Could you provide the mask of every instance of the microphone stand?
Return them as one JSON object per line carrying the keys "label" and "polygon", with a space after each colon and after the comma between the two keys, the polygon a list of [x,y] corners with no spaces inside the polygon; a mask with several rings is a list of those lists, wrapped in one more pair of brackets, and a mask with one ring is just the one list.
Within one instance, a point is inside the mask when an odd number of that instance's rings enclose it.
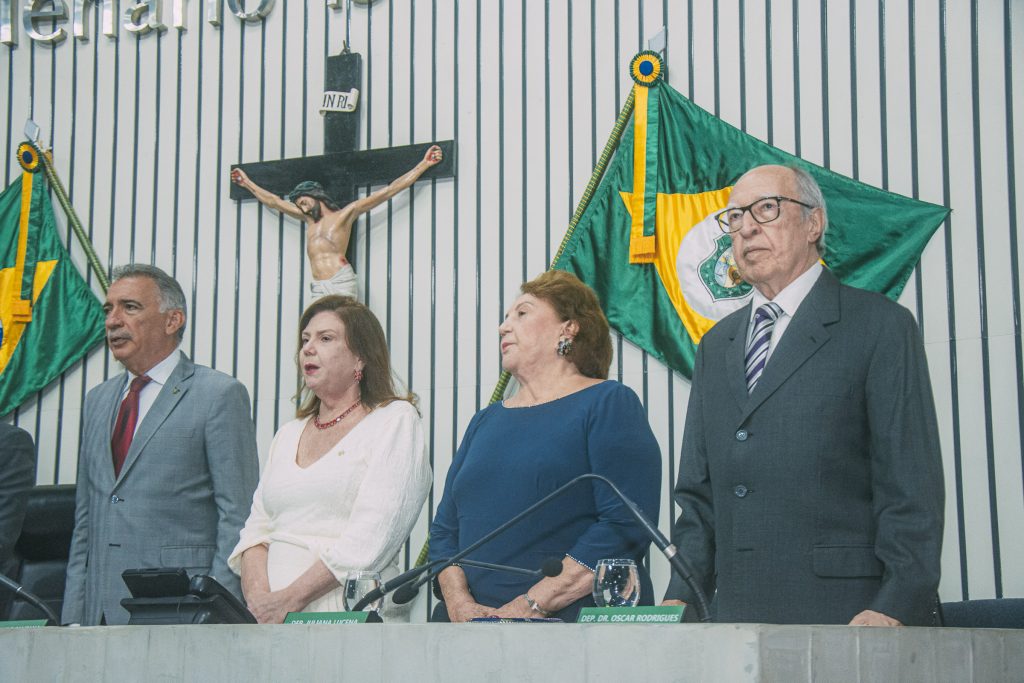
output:
{"label": "microphone stand", "polygon": [[[357,611],[386,594],[412,581],[425,572],[430,572],[428,575],[412,584],[411,588],[416,590],[450,565],[456,564],[472,552],[497,536],[551,500],[557,497],[580,481],[584,477],[597,475],[581,475],[541,499],[476,541],[466,548],[450,558],[437,560],[408,571],[367,594],[363,599],[356,603],[353,609]],[[437,572],[429,571],[437,565],[442,565]]]}
{"label": "microphone stand", "polygon": [[442,558],[411,569],[384,583],[380,586],[370,591],[353,606],[352,611],[361,611],[369,604],[392,592],[397,589],[409,584],[422,574],[430,570],[437,565],[447,561],[447,558]]}
{"label": "microphone stand", "polygon": [[635,503],[630,499],[610,480],[603,476],[594,474],[583,474],[567,484],[567,486],[584,479],[593,479],[601,481],[608,485],[626,506],[629,511],[645,530],[647,534],[669,562],[672,568],[686,583],[694,593],[700,621],[705,623],[711,621],[709,603],[703,590],[693,577],[692,573],[678,552],[678,550],[647,518]]}
{"label": "microphone stand", "polygon": [[[650,539],[668,560],[673,570],[684,580],[694,593],[701,622],[710,622],[710,609],[706,596],[679,554],[677,549],[646,517],[636,504],[623,493],[612,481],[601,475],[587,473],[576,477],[544,497],[450,558],[437,560],[405,573],[388,583],[393,584],[385,592],[381,586],[382,594],[406,584],[411,584],[411,590],[416,590],[449,566],[459,563],[465,557],[550,501],[581,482],[587,480],[597,480],[606,484],[624,504],[627,509],[645,531]],[[372,591],[355,608],[360,609],[367,603],[377,599],[380,595],[373,596],[369,601]],[[425,571],[426,575],[419,579],[415,578]]]}
{"label": "microphone stand", "polygon": [[[442,558],[404,573],[385,583],[371,591],[353,606],[353,611],[360,611],[372,602],[392,592],[397,591],[407,586],[419,575],[440,564],[451,562],[451,558]],[[561,564],[557,565],[558,572],[551,574],[547,568],[533,570],[484,562],[462,559],[459,564],[495,571],[501,571],[532,576],[538,576],[557,575],[561,569]],[[414,598],[419,587],[418,585],[415,591],[411,592],[407,600],[400,600],[396,599],[395,604],[404,604]]]}
{"label": "microphone stand", "polygon": [[60,626],[60,620],[48,605],[38,597],[26,590],[21,585],[0,573],[0,583],[13,592],[16,599],[22,599],[31,604],[44,613],[49,620],[55,625]]}

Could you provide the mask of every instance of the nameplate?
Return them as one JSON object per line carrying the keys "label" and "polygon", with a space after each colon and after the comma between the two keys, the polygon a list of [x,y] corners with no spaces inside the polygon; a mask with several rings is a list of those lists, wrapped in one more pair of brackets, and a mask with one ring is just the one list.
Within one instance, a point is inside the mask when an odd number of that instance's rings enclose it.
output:
{"label": "nameplate", "polygon": [[581,609],[576,623],[681,623],[686,606],[669,606],[654,606],[611,608],[588,607]]}
{"label": "nameplate", "polygon": [[366,623],[369,612],[361,611],[357,612],[294,612],[288,613],[284,621],[285,624],[349,624]]}
{"label": "nameplate", "polygon": [[37,628],[45,626],[47,623],[47,619],[38,619],[34,620],[24,620],[0,621],[0,628]]}

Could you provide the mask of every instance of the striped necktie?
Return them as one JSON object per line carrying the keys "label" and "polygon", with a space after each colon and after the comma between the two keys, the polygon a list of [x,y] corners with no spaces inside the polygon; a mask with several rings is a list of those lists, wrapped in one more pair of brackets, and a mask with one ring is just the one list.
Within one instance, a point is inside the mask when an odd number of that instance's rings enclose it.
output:
{"label": "striped necktie", "polygon": [[748,394],[752,392],[764,370],[767,360],[773,328],[782,311],[780,307],[774,302],[769,302],[758,307],[755,313],[753,330],[745,354],[746,382]]}

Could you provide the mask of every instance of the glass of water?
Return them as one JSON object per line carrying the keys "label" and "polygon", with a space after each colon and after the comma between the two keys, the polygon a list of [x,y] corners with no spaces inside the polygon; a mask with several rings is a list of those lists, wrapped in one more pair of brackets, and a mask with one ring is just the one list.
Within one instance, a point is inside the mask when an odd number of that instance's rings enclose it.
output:
{"label": "glass of water", "polygon": [[[355,605],[372,590],[380,587],[381,583],[380,573],[375,571],[358,571],[349,573],[345,582],[343,596],[343,604],[346,611],[352,611]],[[365,606],[365,611],[378,612],[383,604],[383,596]]]}
{"label": "glass of water", "polygon": [[603,559],[598,562],[594,578],[593,595],[596,604],[600,607],[632,607],[638,604],[640,597],[640,585],[638,572],[635,561],[629,559]]}

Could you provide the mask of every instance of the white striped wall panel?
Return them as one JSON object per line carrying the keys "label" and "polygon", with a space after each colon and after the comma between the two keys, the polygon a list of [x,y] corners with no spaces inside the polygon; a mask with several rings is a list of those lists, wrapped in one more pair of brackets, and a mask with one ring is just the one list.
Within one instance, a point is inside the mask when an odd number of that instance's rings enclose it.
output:
{"label": "white striped wall panel", "polygon": [[[275,4],[264,22],[244,24],[225,9],[220,28],[205,23],[198,3],[187,3],[188,28],[136,37],[122,29],[115,41],[98,32],[98,14],[91,18],[90,39],[49,46],[32,42],[21,29],[18,47],[0,46],[0,145],[6,184],[19,173],[13,157],[26,117],[35,118],[54,147],[55,163],[104,263],[153,262],[178,276],[191,300],[185,348],[198,361],[238,376],[250,388],[261,449],[293,411],[296,326],[308,277],[298,223],[228,198],[228,166],[234,162],[318,154],[324,146],[317,107],[325,55],[339,52],[346,37],[364,59],[361,148],[455,138],[458,145],[458,178],[423,183],[358,222],[355,265],[369,303],[386,326],[396,371],[420,397],[435,470],[435,489],[409,544],[407,562],[419,551],[455,448],[469,419],[488,400],[500,370],[495,328],[520,283],[547,268],[629,88],[628,60],[665,25],[669,82],[704,108],[776,146],[877,186],[953,207],[952,217],[935,235],[900,301],[917,315],[925,337],[939,414],[948,500],[941,592],[943,599],[1024,596],[1023,344],[1020,325],[1022,189],[1024,94],[1024,5],[1016,1],[847,0],[814,3],[795,0],[576,0],[378,1],[341,10],[308,0]],[[119,370],[106,351],[99,348],[9,417],[38,439],[40,483],[74,482],[81,402],[87,390]],[[670,499],[690,383],[618,338],[613,373],[642,397],[665,457],[661,526],[668,530],[673,512]],[[85,270],[84,254],[59,216],[75,264]],[[669,570],[654,558],[656,584],[663,587]]]}

